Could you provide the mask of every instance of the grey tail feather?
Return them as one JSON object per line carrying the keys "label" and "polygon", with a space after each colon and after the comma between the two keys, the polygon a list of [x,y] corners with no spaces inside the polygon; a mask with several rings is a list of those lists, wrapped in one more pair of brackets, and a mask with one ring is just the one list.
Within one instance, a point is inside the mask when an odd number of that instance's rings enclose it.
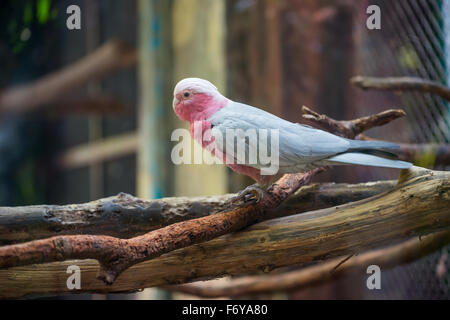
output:
{"label": "grey tail feather", "polygon": [[397,160],[393,160],[380,157],[375,155],[357,152],[351,152],[347,153],[343,153],[326,159],[331,165],[344,164],[352,164],[369,166],[384,167],[391,168],[406,169],[411,168],[412,164],[408,162]]}
{"label": "grey tail feather", "polygon": [[350,143],[350,147],[348,151],[366,150],[370,150],[391,149],[399,149],[399,147],[397,144],[388,142],[380,141],[373,141],[357,140],[353,140],[347,139]]}
{"label": "grey tail feather", "polygon": [[357,152],[368,154],[371,154],[376,156],[383,157],[390,159],[398,159],[398,155],[392,152],[386,150],[368,149],[358,149]]}
{"label": "grey tail feather", "polygon": [[346,152],[350,152],[354,151],[363,153],[370,154],[382,157],[386,157],[392,159],[398,159],[398,156],[392,152],[386,150],[398,149],[399,147],[398,145],[393,143],[381,141],[375,141],[353,140],[348,140],[350,143],[350,149]]}

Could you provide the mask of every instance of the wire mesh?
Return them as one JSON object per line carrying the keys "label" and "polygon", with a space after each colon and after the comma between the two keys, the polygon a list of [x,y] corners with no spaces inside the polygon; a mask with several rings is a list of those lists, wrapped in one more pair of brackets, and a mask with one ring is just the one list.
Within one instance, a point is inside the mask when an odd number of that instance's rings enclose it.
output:
{"label": "wire mesh", "polygon": [[[361,45],[359,49],[358,72],[363,75],[384,77],[391,76],[412,76],[438,81],[445,84],[449,84],[450,48],[450,1],[434,0],[380,0],[368,2],[381,8],[381,30],[363,30]],[[449,285],[450,275],[447,265],[450,245],[437,252],[413,263],[382,272],[382,290],[367,293],[368,298],[422,299],[450,299]],[[412,92],[403,92],[401,96],[402,108],[406,111],[409,128],[408,136],[409,141],[419,143],[448,143],[450,139],[450,122],[448,101],[434,95]],[[377,92],[380,97],[389,93]]]}

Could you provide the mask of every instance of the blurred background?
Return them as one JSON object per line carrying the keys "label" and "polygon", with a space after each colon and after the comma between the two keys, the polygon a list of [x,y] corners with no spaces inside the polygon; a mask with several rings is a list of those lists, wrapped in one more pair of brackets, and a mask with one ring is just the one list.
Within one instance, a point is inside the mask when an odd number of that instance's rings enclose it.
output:
{"label": "blurred background", "polygon": [[[450,123],[449,104],[438,96],[411,92],[363,91],[351,85],[350,78],[355,75],[378,76],[416,76],[448,84],[450,60],[450,2],[440,0],[357,1],[351,0],[101,0],[67,1],[45,0],[1,0],[0,19],[0,206],[80,203],[124,192],[146,198],[173,196],[213,195],[238,191],[252,182],[246,178],[235,174],[224,166],[190,165],[174,166],[170,159],[170,152],[175,143],[170,141],[172,130],[187,126],[176,118],[172,110],[172,91],[177,81],[187,77],[207,78],[231,99],[257,106],[291,121],[300,121],[302,104],[337,119],[351,119],[393,108],[403,108],[407,116],[389,125],[369,130],[369,136],[396,142],[423,143],[448,143]],[[288,294],[271,296],[276,298],[449,299],[449,272],[436,272],[439,265],[448,263],[448,247],[417,262],[383,272],[382,290],[367,291],[364,279],[349,276],[333,283]],[[353,167],[332,169],[315,181],[355,182],[396,179],[398,171],[386,169]],[[381,9],[381,30],[370,30],[366,27],[367,7],[376,3]],[[67,26],[67,8],[74,4],[80,8],[82,28],[70,30]],[[448,169],[445,164],[435,164],[433,154],[418,160],[417,165],[443,170]],[[158,290],[145,297],[174,298],[178,297]]]}

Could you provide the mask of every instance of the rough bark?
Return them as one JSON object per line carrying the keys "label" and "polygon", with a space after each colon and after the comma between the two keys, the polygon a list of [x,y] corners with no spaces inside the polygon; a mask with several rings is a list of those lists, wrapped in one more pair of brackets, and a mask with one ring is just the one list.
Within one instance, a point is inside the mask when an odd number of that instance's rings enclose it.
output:
{"label": "rough bark", "polygon": [[[240,232],[225,235],[216,239],[170,252],[152,260],[140,263],[123,272],[112,286],[107,286],[102,282],[95,279],[98,269],[98,263],[92,260],[59,262],[0,270],[1,297],[17,297],[29,294],[67,292],[66,280],[68,276],[66,270],[69,265],[78,265],[82,272],[82,283],[80,292],[112,292],[127,291],[154,286],[181,283],[194,280],[207,279],[227,275],[246,274],[259,271],[269,271],[278,267],[297,265],[357,253],[412,237],[446,229],[450,227],[450,173],[426,170],[414,167],[413,169],[402,173],[398,185],[391,190],[364,200],[335,207],[270,220],[256,224]],[[120,252],[129,250],[124,245],[135,244],[128,241],[103,237],[106,247],[98,248],[99,242],[93,241],[96,236],[86,236],[84,245],[91,244],[92,251],[96,251],[101,258],[112,252],[114,242],[121,246],[115,248]],[[28,244],[0,247],[0,255],[3,267],[20,264],[18,252],[30,244],[43,243],[39,240]],[[58,238],[53,242],[58,248],[58,253],[66,257],[54,255],[55,260],[83,258],[75,255],[77,248],[70,249],[70,242],[65,242]],[[154,242],[142,241],[135,248],[137,254],[142,254]],[[48,246],[44,246],[31,253],[41,262]],[[215,215],[213,221],[220,215]]]}
{"label": "rough bark", "polygon": [[210,240],[216,237],[239,230],[262,219],[267,210],[275,208],[302,185],[308,184],[313,176],[324,169],[318,168],[303,174],[286,175],[276,182],[259,202],[241,206],[217,214],[173,224],[131,239],[121,239],[108,236],[82,235],[57,236],[46,239],[33,241],[22,244],[11,245],[0,247],[0,268],[74,259],[97,259],[101,266],[98,277],[107,284],[112,284],[123,271],[133,265],[143,261],[155,258],[163,254],[174,250]]}
{"label": "rough bark", "polygon": [[246,296],[250,295],[297,290],[307,287],[320,284],[348,275],[366,274],[367,267],[371,265],[377,265],[384,271],[403,264],[412,262],[438,250],[450,242],[450,231],[448,230],[421,237],[416,237],[396,245],[381,249],[370,251],[356,256],[336,258],[326,262],[292,271],[262,275],[237,278],[225,282],[207,281],[166,287],[167,290],[189,294],[207,298],[230,297]]}
{"label": "rough bark", "polygon": [[[225,210],[234,194],[219,196],[198,197],[190,198],[183,197],[148,200],[139,199],[127,194],[122,193],[118,195],[82,204],[74,204],[58,206],[54,205],[42,205],[18,207],[0,207],[0,245],[10,244],[45,238],[57,235],[82,234],[100,234],[123,238],[130,238],[178,222],[202,217]],[[357,184],[338,184],[330,183],[312,184],[301,188],[278,208],[272,211],[267,218],[291,215],[297,213],[329,207],[363,199],[385,191],[394,186],[395,181],[380,181]]]}

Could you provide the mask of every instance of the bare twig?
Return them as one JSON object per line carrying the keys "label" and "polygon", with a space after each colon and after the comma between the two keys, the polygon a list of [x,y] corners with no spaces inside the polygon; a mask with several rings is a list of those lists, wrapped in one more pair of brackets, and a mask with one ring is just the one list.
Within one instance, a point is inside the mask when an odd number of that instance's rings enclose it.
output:
{"label": "bare twig", "polygon": [[440,96],[450,102],[450,89],[438,82],[414,77],[388,77],[382,78],[370,77],[356,76],[351,79],[351,81],[354,85],[363,89],[389,90],[398,91],[417,91],[425,93],[432,93]]}
{"label": "bare twig", "polygon": [[303,105],[302,109],[303,115],[302,114],[303,122],[307,122],[306,123],[337,135],[352,139],[361,133],[374,127],[381,126],[406,115],[405,111],[398,109],[392,109],[377,114],[348,121],[337,121],[325,115],[319,114]]}
{"label": "bare twig", "polygon": [[355,254],[352,254],[348,255],[348,256],[344,258],[340,261],[332,268],[330,272],[333,273],[337,271],[345,262],[352,258]]}

